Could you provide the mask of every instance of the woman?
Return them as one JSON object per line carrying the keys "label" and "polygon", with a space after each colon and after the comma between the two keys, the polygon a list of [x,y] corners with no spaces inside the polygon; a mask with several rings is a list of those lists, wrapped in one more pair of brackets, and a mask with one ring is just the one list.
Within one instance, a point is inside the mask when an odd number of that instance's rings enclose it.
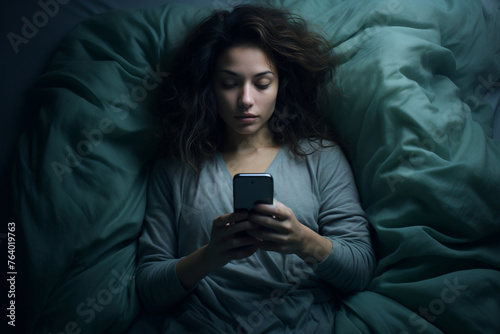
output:
{"label": "woman", "polygon": [[[302,19],[275,8],[242,5],[231,11],[216,12],[196,27],[176,54],[163,95],[162,119],[167,157],[156,164],[152,173],[148,195],[148,208],[140,241],[139,262],[136,279],[139,296],[147,309],[166,311],[164,330],[174,333],[255,333],[284,332],[331,333],[334,327],[335,295],[365,288],[372,275],[374,260],[367,223],[361,208],[350,168],[339,147],[331,140],[320,103],[335,63],[327,42],[308,30]],[[243,172],[267,172],[273,175],[275,184],[274,204],[256,204],[250,212],[232,212],[232,176]]]}

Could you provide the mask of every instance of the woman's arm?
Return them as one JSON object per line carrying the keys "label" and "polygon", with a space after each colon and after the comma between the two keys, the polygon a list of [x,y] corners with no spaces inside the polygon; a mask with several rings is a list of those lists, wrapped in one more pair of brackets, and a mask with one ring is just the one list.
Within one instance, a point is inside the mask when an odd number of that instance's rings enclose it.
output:
{"label": "woman's arm", "polygon": [[148,189],[148,205],[143,225],[142,234],[139,240],[138,261],[136,273],[136,288],[141,301],[150,311],[165,310],[185,298],[197,284],[201,280],[212,271],[223,266],[231,260],[244,258],[254,253],[257,249],[258,240],[243,232],[257,228],[257,225],[247,220],[248,212],[228,213],[214,219],[212,225],[210,238],[208,243],[187,256],[180,258],[178,253],[179,243],[178,237],[179,211],[183,205],[180,185],[174,183],[181,178],[178,173],[183,171],[172,161],[161,161],[156,163],[151,173]]}
{"label": "woman's arm", "polygon": [[244,212],[226,214],[214,219],[209,243],[189,255],[179,259],[177,255],[178,243],[176,229],[176,215],[175,208],[182,205],[174,200],[174,192],[168,178],[169,173],[165,170],[165,165],[160,164],[154,168],[150,179],[148,191],[148,206],[139,243],[138,265],[136,272],[136,288],[142,303],[151,311],[166,310],[187,296],[200,280],[214,270],[225,265],[229,260],[242,258],[252,255],[257,249],[254,245],[259,241],[243,232],[258,227],[246,219],[248,214]]}
{"label": "woman's arm", "polygon": [[340,288],[345,291],[362,289],[367,285],[373,274],[375,263],[375,258],[371,243],[367,220],[361,207],[350,167],[339,148],[333,148],[326,152],[322,152],[320,158],[316,157],[317,166],[311,169],[318,171],[314,178],[318,180],[318,187],[320,194],[320,211],[318,215],[318,233],[299,222],[291,209],[276,201],[275,205],[258,204],[254,207],[255,213],[251,213],[248,219],[268,228],[252,231],[251,235],[264,240],[259,248],[284,253],[295,253],[306,262],[314,265],[316,273],[336,287]]}
{"label": "woman's arm", "polygon": [[315,268],[315,272],[333,285],[340,288],[344,291],[359,290],[365,289],[373,276],[376,264],[375,255],[372,245],[368,222],[361,205],[354,177],[350,165],[339,147],[334,147],[322,152],[318,166],[318,183],[320,194],[320,209],[318,220],[320,234],[332,241],[332,252]]}
{"label": "woman's arm", "polygon": [[136,275],[136,289],[141,303],[149,310],[153,312],[164,310],[186,296],[189,292],[179,281],[175,272],[175,268],[178,261],[177,256],[177,250],[178,246],[176,220],[177,215],[176,208],[180,208],[180,203],[176,202],[172,185],[168,176],[172,174],[171,165],[164,160],[156,163],[153,167],[150,176],[147,195],[147,209],[142,228],[142,233],[139,239]]}
{"label": "woman's arm", "polygon": [[206,245],[194,252],[178,261],[176,267],[177,276],[180,282],[185,289],[192,289],[202,279],[214,270],[223,266],[232,260],[245,258],[253,254],[259,248],[255,247],[259,240],[245,233],[240,234],[259,227],[259,226],[246,220],[248,212],[239,212],[222,215],[214,220],[212,228],[210,242]]}
{"label": "woman's arm", "polygon": [[248,232],[254,237],[262,240],[258,247],[263,250],[289,254],[295,254],[305,261],[310,264],[322,262],[331,252],[332,248],[332,242],[309,228],[298,221],[292,210],[279,201],[275,200],[273,205],[259,204],[254,206],[254,210],[250,214],[248,219],[268,229],[258,229]]}

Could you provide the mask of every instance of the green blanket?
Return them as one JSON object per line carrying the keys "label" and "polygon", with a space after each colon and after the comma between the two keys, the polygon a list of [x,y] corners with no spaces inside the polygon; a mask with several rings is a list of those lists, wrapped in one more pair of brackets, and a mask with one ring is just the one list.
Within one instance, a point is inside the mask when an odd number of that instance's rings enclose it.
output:
{"label": "green blanket", "polygon": [[[269,2],[300,13],[333,41],[341,64],[335,82],[342,94],[333,93],[329,106],[332,123],[342,138],[360,190],[362,202],[374,231],[374,243],[379,261],[376,274],[367,291],[341,298],[336,323],[338,333],[500,333],[500,285],[500,144],[492,139],[493,110],[484,100],[500,79],[500,12],[486,12],[479,1],[464,0],[312,1],[273,0]],[[22,138],[14,178],[19,222],[18,261],[22,266],[24,296],[30,300],[23,309],[27,333],[123,333],[140,311],[134,283],[136,244],[145,210],[147,177],[156,146],[155,136],[156,124],[152,114],[157,96],[157,87],[168,74],[164,71],[174,48],[188,30],[214,8],[226,5],[215,1],[214,6],[201,9],[171,4],[151,10],[109,12],[78,25],[63,43],[35,87],[39,111]]]}

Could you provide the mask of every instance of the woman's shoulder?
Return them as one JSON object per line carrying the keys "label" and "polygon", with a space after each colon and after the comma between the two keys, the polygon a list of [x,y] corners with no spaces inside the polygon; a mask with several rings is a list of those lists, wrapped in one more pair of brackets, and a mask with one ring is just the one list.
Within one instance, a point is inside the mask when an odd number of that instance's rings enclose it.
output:
{"label": "woman's shoulder", "polygon": [[325,154],[342,154],[342,150],[339,144],[334,141],[325,139],[302,139],[299,143],[301,150],[309,156],[317,156]]}
{"label": "woman's shoulder", "polygon": [[349,164],[340,145],[336,141],[321,139],[305,139],[299,142],[301,150],[307,155],[303,158],[307,160],[307,165],[316,166],[315,169],[331,168],[334,166],[345,165]]}

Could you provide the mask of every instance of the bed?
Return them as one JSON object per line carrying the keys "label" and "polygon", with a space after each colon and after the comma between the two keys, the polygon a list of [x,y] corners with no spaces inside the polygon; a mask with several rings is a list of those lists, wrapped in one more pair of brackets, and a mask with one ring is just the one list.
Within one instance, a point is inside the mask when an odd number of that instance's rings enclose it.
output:
{"label": "bed", "polygon": [[[337,333],[500,333],[500,172],[500,4],[492,0],[455,0],[319,1],[269,0],[273,4],[301,14],[334,43],[340,63],[334,82],[341,94],[331,89],[329,119],[345,144],[345,151],[353,169],[364,208],[371,225],[378,263],[375,275],[367,290],[340,298],[336,320]],[[41,55],[38,69],[30,71],[23,82],[30,85],[39,70],[31,95],[30,111],[7,119],[24,132],[6,128],[13,144],[5,150],[7,158],[12,157],[12,221],[16,222],[17,306],[17,326],[24,333],[161,333],[161,316],[148,315],[141,308],[134,286],[135,255],[146,205],[146,186],[156,147],[154,110],[158,86],[168,74],[165,70],[173,50],[188,30],[214,9],[229,8],[241,1],[141,2],[64,2],[39,2],[31,13],[41,32],[57,21],[63,27]],[[25,43],[11,35],[6,51],[14,64],[28,58],[29,47],[42,42],[34,37]],[[23,13],[11,21],[19,36]],[[26,96],[22,84],[12,98]],[[4,83],[9,74],[4,66]],[[9,174],[11,165],[3,168]]]}

